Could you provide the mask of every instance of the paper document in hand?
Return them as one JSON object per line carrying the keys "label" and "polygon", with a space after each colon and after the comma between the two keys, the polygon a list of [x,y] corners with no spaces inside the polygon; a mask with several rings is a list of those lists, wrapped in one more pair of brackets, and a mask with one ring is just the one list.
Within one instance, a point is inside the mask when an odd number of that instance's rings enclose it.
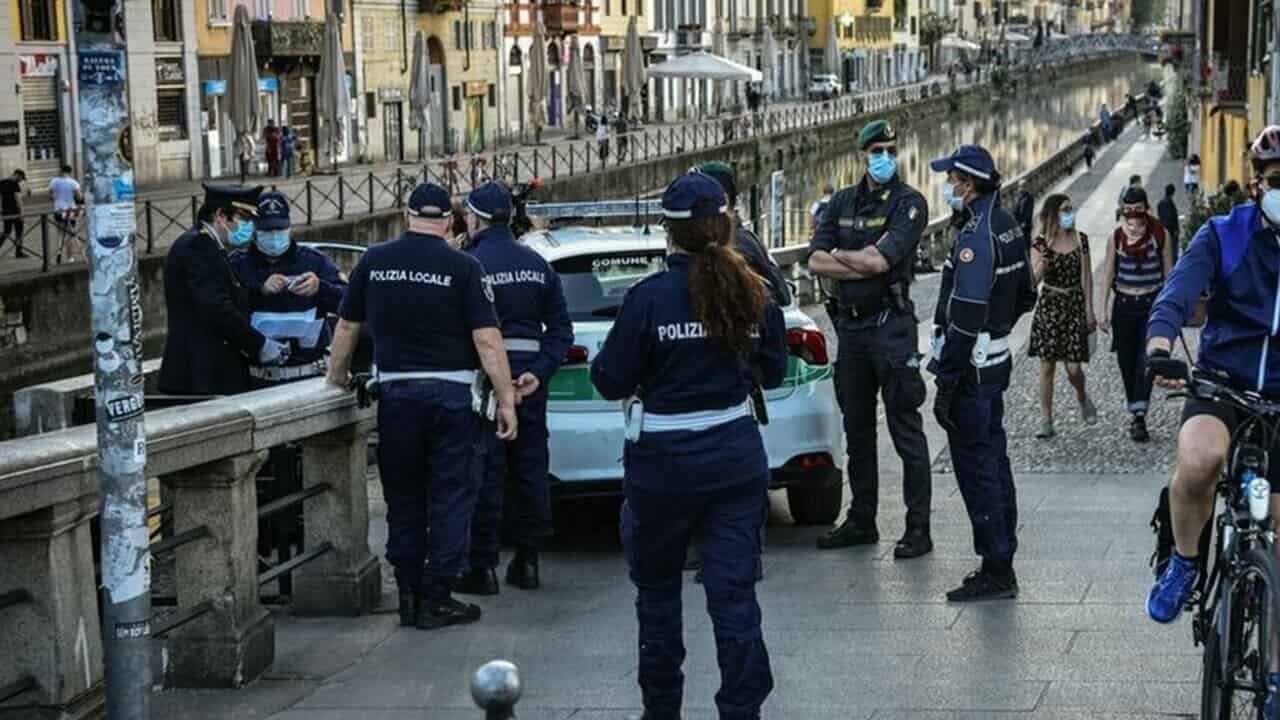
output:
{"label": "paper document in hand", "polygon": [[254,312],[251,317],[251,323],[253,327],[267,337],[279,340],[296,339],[301,348],[315,348],[324,324],[324,319],[316,317],[315,308],[306,311],[290,312]]}

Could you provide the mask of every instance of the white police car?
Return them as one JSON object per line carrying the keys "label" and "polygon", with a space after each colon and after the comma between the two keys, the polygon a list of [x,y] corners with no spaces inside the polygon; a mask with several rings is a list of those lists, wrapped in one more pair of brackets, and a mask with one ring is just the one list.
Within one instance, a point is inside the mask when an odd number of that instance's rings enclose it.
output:
{"label": "white police car", "polygon": [[[554,492],[561,497],[620,494],[622,477],[623,419],[619,403],[603,400],[590,382],[589,363],[602,346],[627,289],[647,275],[664,269],[667,239],[661,227],[566,227],[528,232],[521,240],[548,260],[560,276],[576,338],[561,369],[551,378],[548,390],[548,423],[550,435],[550,468]],[[769,423],[761,428],[772,472],[772,488],[786,488],[792,516],[800,524],[825,524],[836,520],[842,504],[842,475],[838,466],[843,434],[825,337],[817,325],[794,304],[784,311],[791,357],[783,386],[766,392]],[[530,215],[538,215],[541,208],[531,205]]]}

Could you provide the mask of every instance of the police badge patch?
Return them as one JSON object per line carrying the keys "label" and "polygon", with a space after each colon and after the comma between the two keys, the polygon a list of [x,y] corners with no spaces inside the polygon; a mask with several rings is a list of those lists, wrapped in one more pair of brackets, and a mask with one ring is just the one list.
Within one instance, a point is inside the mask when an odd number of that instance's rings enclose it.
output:
{"label": "police badge patch", "polygon": [[958,258],[961,263],[968,263],[973,261],[975,256],[973,250],[970,248],[963,248],[959,254]]}

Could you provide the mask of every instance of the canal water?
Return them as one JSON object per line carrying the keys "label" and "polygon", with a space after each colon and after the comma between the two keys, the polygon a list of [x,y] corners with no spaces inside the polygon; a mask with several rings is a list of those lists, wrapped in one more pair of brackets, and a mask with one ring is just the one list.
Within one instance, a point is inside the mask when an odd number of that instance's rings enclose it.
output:
{"label": "canal water", "polygon": [[[1040,163],[1079,137],[1098,117],[1099,105],[1105,101],[1113,109],[1124,105],[1126,93],[1140,94],[1150,80],[1162,78],[1160,66],[1134,58],[1117,59],[1113,64],[1087,74],[1054,81],[1048,79],[1029,90],[1020,89],[1015,96],[967,106],[953,115],[932,115],[915,126],[909,118],[899,126],[899,176],[924,193],[933,219],[947,214],[940,195],[944,176],[929,170],[929,160],[950,154],[959,144],[976,143],[990,150],[1003,177],[1012,178]],[[859,182],[865,171],[865,161],[856,150],[852,134],[847,143],[807,155],[786,164],[786,244],[806,244],[812,232],[811,205],[823,195],[823,188],[828,182],[837,189]],[[761,188],[761,213],[765,216],[762,237],[768,243],[769,177],[764,173],[758,180]]]}

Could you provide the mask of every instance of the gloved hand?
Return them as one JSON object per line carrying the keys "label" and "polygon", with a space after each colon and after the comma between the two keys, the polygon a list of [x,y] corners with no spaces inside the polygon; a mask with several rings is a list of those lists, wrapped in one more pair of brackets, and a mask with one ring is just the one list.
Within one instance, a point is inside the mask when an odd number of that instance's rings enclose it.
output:
{"label": "gloved hand", "polygon": [[351,383],[352,387],[357,393],[357,400],[359,408],[368,408],[379,396],[379,389],[375,379],[370,373],[358,373],[352,379]]}
{"label": "gloved hand", "polygon": [[935,418],[941,427],[949,433],[953,433],[959,428],[952,416],[952,408],[957,382],[938,380],[937,385],[937,391],[935,396],[934,411]]}
{"label": "gloved hand", "polygon": [[1155,349],[1150,352],[1146,360],[1146,374],[1148,378],[1163,380],[1159,384],[1163,387],[1178,389],[1188,378],[1188,368],[1185,361],[1172,358],[1170,351],[1162,349]]}
{"label": "gloved hand", "polygon": [[270,338],[266,338],[259,352],[259,364],[264,366],[271,365],[283,365],[287,360],[289,353],[289,346],[285,344]]}

